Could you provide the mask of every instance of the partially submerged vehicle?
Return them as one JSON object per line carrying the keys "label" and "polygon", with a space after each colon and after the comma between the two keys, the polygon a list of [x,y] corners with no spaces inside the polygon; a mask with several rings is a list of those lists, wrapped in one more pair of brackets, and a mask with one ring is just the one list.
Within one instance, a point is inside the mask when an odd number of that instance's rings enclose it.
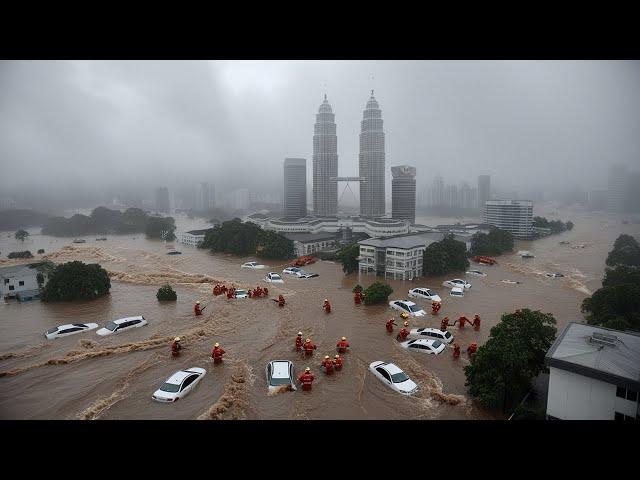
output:
{"label": "partially submerged vehicle", "polygon": [[297,267],[301,267],[307,265],[312,264],[316,262],[316,258],[314,256],[310,255],[305,255],[300,257],[294,261],[293,265]]}
{"label": "partially submerged vehicle", "polygon": [[185,396],[193,390],[206,373],[205,369],[197,367],[192,367],[188,369],[179,371],[170,376],[160,388],[153,393],[152,399],[159,402],[168,403],[174,402]]}
{"label": "partially submerged vehicle", "polygon": [[271,283],[284,283],[283,279],[282,278],[278,273],[274,272],[269,272],[265,277],[264,281]]}
{"label": "partially submerged vehicle", "polygon": [[248,291],[243,289],[237,289],[234,294],[234,298],[240,298],[238,299],[244,298],[248,298]]}
{"label": "partially submerged vehicle", "polygon": [[173,250],[168,252],[167,251],[167,255],[178,255],[183,253],[181,251]]}
{"label": "partially submerged vehicle", "polygon": [[423,338],[437,339],[444,343],[449,343],[453,342],[454,338],[452,334],[448,331],[443,331],[438,329],[432,328],[419,328],[417,329],[412,329],[409,334],[409,336]]}
{"label": "partially submerged vehicle", "polygon": [[497,263],[497,261],[493,258],[488,256],[478,255],[472,258],[473,262],[489,265],[493,265]]}
{"label": "partially submerged vehicle", "polygon": [[271,391],[276,390],[285,386],[289,387],[293,390],[297,390],[294,383],[294,371],[293,362],[286,360],[274,360],[269,362],[265,368],[265,372],[267,380],[268,390]]}
{"label": "partially submerged vehicle", "polygon": [[505,279],[501,281],[502,283],[511,284],[518,284],[522,283],[520,281],[516,281]]}
{"label": "partially submerged vehicle", "polygon": [[453,280],[448,280],[444,282],[443,281],[443,286],[450,288],[458,287],[461,288],[467,289],[471,288],[472,285],[464,280],[460,279],[451,279]]}
{"label": "partially submerged vehicle", "polygon": [[547,273],[546,276],[552,278],[557,278],[564,277],[563,273],[555,272],[553,273]]}
{"label": "partially submerged vehicle", "polygon": [[98,327],[98,323],[76,323],[74,324],[67,324],[58,326],[47,330],[43,335],[48,339],[54,339],[71,335],[79,333],[86,331],[92,330]]}
{"label": "partially submerged vehicle", "polygon": [[408,296],[414,298],[420,298],[425,299],[431,301],[439,302],[442,300],[437,293],[427,287],[418,287],[412,289],[408,291]]}
{"label": "partially submerged vehicle", "polygon": [[415,339],[399,343],[401,346],[411,351],[417,351],[423,353],[432,354],[436,355],[440,353],[445,349],[445,345],[440,340],[436,339],[431,339],[422,338],[418,339]]}
{"label": "partially submerged vehicle", "polygon": [[425,316],[426,312],[418,305],[413,302],[406,300],[396,300],[389,302],[390,308],[400,311],[410,316],[416,317]]}
{"label": "partially submerged vehicle", "polygon": [[264,269],[266,266],[255,261],[248,261],[250,262],[246,262],[240,266],[242,267],[240,268],[259,269]]}
{"label": "partially submerged vehicle", "polygon": [[462,297],[464,296],[464,292],[463,288],[457,287],[453,287],[450,292],[450,296],[455,297]]}
{"label": "partially submerged vehicle", "polygon": [[101,336],[105,336],[120,332],[134,328],[138,328],[144,326],[148,323],[144,317],[141,315],[139,316],[127,317],[108,322],[105,326],[97,331],[97,335]]}
{"label": "partially submerged vehicle", "polygon": [[484,272],[479,270],[469,270],[464,273],[471,275],[483,277],[485,277],[488,275]]}
{"label": "partially submerged vehicle", "polygon": [[370,364],[369,368],[375,377],[397,392],[404,395],[411,395],[417,391],[418,387],[406,374],[404,371],[394,364],[382,361],[375,361]]}
{"label": "partially submerged vehicle", "polygon": [[73,243],[86,243],[86,240],[82,239],[75,239],[74,238]]}
{"label": "partially submerged vehicle", "polygon": [[521,256],[521,258],[535,258],[535,255],[528,251],[521,251],[517,254]]}

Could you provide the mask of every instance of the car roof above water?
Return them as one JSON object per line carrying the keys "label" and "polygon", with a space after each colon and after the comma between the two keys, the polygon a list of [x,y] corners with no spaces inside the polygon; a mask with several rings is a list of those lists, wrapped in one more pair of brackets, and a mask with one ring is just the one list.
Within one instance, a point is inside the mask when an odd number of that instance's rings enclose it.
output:
{"label": "car roof above water", "polygon": [[394,364],[392,363],[384,363],[377,366],[378,367],[383,367],[392,375],[403,372],[402,371],[402,370]]}
{"label": "car roof above water", "polygon": [[289,370],[289,365],[291,365],[291,361],[279,360],[275,360],[270,362],[272,366],[272,372],[271,374],[272,378],[289,378],[290,375]]}
{"label": "car roof above water", "polygon": [[123,323],[127,321],[136,320],[144,320],[144,316],[140,315],[141,316],[136,316],[120,318],[121,319],[114,320],[114,323],[118,324]]}

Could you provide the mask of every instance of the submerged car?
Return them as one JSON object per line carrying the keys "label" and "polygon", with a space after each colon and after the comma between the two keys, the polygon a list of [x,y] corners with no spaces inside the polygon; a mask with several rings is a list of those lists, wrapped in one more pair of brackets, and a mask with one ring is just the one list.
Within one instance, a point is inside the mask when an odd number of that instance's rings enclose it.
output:
{"label": "submerged car", "polygon": [[86,331],[92,330],[98,327],[98,324],[94,323],[78,323],[76,324],[67,324],[54,327],[46,331],[43,335],[48,339],[54,339],[67,336]]}
{"label": "submerged car", "polygon": [[426,287],[420,287],[411,289],[408,293],[408,296],[414,298],[422,298],[428,300],[437,302],[441,302],[441,299],[438,294],[434,291]]}
{"label": "submerged car", "polygon": [[436,355],[440,353],[445,349],[445,345],[439,340],[435,339],[428,339],[423,338],[419,339],[415,339],[399,343],[402,347],[412,351],[418,351],[422,353],[432,354]]}
{"label": "submerged car", "polygon": [[303,270],[298,276],[298,278],[304,279],[317,277],[320,275],[316,273],[304,272]]}
{"label": "submerged car", "polygon": [[436,339],[444,343],[449,343],[453,342],[454,338],[452,334],[448,331],[443,331],[438,329],[432,328],[419,328],[417,329],[412,329],[409,334],[410,336],[415,337]]}
{"label": "submerged car", "polygon": [[303,271],[301,268],[293,266],[294,267],[288,267],[284,269],[283,269],[282,273],[285,274],[298,276],[300,272],[304,272]]}
{"label": "submerged car", "polygon": [[274,360],[269,362],[265,368],[265,371],[269,392],[283,386],[291,386],[292,390],[296,390],[294,382],[294,369],[292,361],[282,360]]}
{"label": "submerged car", "polygon": [[160,402],[174,402],[185,396],[193,390],[197,384],[203,377],[206,373],[205,369],[197,367],[192,367],[188,369],[179,371],[170,376],[166,381],[152,396],[153,400]]}
{"label": "submerged car", "polygon": [[101,336],[112,335],[110,334],[118,333],[125,330],[142,327],[148,323],[144,317],[145,316],[135,316],[133,317],[128,317],[108,322],[103,328],[99,329],[96,333]]}
{"label": "submerged car", "polygon": [[283,279],[282,278],[278,273],[274,272],[269,272],[265,277],[265,281],[271,283],[284,283]]}
{"label": "submerged car", "polygon": [[455,297],[463,297],[464,295],[464,291],[462,288],[458,287],[453,287],[450,292],[450,296]]}
{"label": "submerged car", "polygon": [[470,270],[465,272],[465,273],[471,275],[483,277],[485,277],[488,275],[484,272],[479,270]]}
{"label": "submerged car", "polygon": [[250,261],[243,264],[242,264],[241,268],[257,269],[261,269],[265,268],[265,265],[260,264],[254,261]]}
{"label": "submerged car", "polygon": [[233,298],[248,298],[248,291],[243,289],[237,289],[239,290],[235,290],[235,297]]}
{"label": "submerged car", "polygon": [[406,300],[397,300],[389,302],[390,308],[406,313],[411,316],[418,317],[426,315],[426,312],[418,305],[413,302]]}
{"label": "submerged car", "polygon": [[553,273],[547,273],[546,276],[551,278],[555,278],[564,277],[563,273],[555,272]]}
{"label": "submerged car", "polygon": [[416,392],[418,388],[416,384],[406,375],[404,371],[399,368],[395,364],[382,361],[373,361],[369,367],[370,371],[380,380],[399,393],[406,395],[410,395]]}
{"label": "submerged car", "polygon": [[451,279],[453,280],[448,280],[444,282],[443,281],[443,286],[451,288],[456,287],[467,289],[471,288],[472,285],[464,280],[460,279]]}

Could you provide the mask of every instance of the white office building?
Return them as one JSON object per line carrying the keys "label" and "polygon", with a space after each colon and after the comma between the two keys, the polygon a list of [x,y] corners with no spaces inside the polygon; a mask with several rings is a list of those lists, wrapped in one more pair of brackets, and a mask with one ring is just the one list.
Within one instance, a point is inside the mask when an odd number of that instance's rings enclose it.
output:
{"label": "white office building", "polygon": [[48,280],[48,275],[46,270],[41,268],[36,264],[25,264],[5,267],[0,267],[0,298],[8,298],[33,297],[37,298],[39,293],[39,286],[37,280],[37,273],[42,271],[44,279],[43,287]]}
{"label": "white office building", "polygon": [[296,233],[292,234],[284,234],[285,237],[293,241],[294,253],[297,256],[310,255],[325,250],[335,249],[338,245],[337,240],[337,234],[333,233],[319,233],[315,234],[305,233]]}
{"label": "white office building", "polygon": [[530,239],[533,235],[533,202],[526,200],[490,200],[485,202],[485,209],[483,213],[485,223],[510,232],[517,239]]}
{"label": "white office building", "polygon": [[571,322],[556,340],[545,356],[545,362],[550,371],[546,418],[569,420],[627,420],[636,421],[640,419],[638,399],[640,388],[640,335],[632,332],[623,332],[579,323]]}
{"label": "white office building", "polygon": [[187,245],[196,247],[204,241],[207,232],[211,231],[213,229],[209,228],[210,229],[193,230],[186,232],[178,234],[177,236],[179,243]]}

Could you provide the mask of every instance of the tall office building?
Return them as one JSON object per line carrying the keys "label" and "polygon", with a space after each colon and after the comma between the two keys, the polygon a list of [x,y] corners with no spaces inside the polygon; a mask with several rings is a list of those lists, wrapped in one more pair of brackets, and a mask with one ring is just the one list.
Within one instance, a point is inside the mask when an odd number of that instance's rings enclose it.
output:
{"label": "tall office building", "polygon": [[369,217],[385,216],[385,137],[383,129],[383,122],[380,108],[371,90],[371,96],[366,105],[361,123],[359,165],[359,175],[363,180],[360,184],[360,212],[362,216]]}
{"label": "tall office building", "polygon": [[245,210],[249,208],[250,204],[250,198],[248,189],[236,189],[232,195],[232,205],[235,210]]}
{"label": "tall office building", "polygon": [[211,207],[211,195],[208,183],[204,182],[196,184],[195,197],[195,206],[196,210],[205,210]]}
{"label": "tall office building", "polygon": [[416,192],[416,168],[411,166],[404,165],[400,166],[391,167],[392,175],[392,219],[408,220],[411,224],[415,224]]}
{"label": "tall office building", "polygon": [[170,203],[169,192],[167,187],[161,187],[155,190],[155,199],[156,211],[166,213],[170,212]]}
{"label": "tall office building", "polygon": [[431,192],[432,197],[431,202],[431,206],[442,206],[444,203],[444,181],[442,176],[436,175],[433,180],[433,184]]}
{"label": "tall office building", "polygon": [[301,218],[307,216],[306,199],[306,159],[300,158],[286,158],[284,162],[284,202],[283,213],[284,217],[293,218]]}
{"label": "tall office building", "polygon": [[484,223],[491,225],[510,232],[517,239],[531,239],[533,232],[533,202],[525,200],[490,200],[485,202],[485,208],[483,218]]}
{"label": "tall office building", "polygon": [[607,203],[607,210],[611,212],[623,212],[625,209],[625,196],[626,192],[628,171],[625,165],[616,164],[611,166],[609,169],[608,178]]}
{"label": "tall office building", "polygon": [[485,202],[491,199],[490,192],[490,175],[481,175],[478,177],[477,198],[477,203],[479,208],[484,212]]}
{"label": "tall office building", "polygon": [[314,127],[313,146],[313,195],[314,215],[319,216],[337,216],[337,199],[338,195],[337,188],[338,164],[336,127],[334,114],[325,94],[323,102],[319,108]]}

